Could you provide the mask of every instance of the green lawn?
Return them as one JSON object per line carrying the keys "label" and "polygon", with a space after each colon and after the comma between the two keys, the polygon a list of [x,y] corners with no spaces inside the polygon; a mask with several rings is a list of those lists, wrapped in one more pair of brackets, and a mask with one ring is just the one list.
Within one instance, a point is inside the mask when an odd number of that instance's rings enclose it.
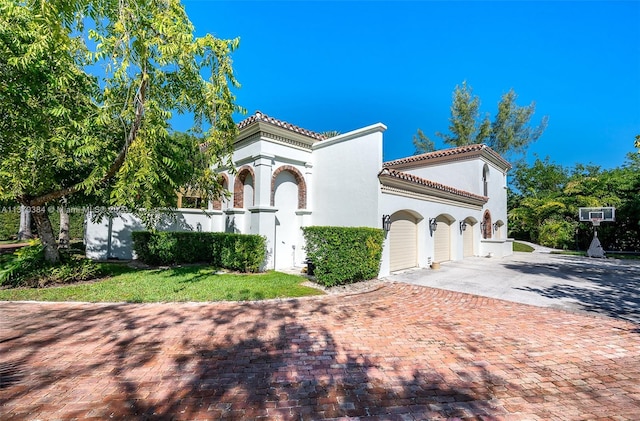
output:
{"label": "green lawn", "polygon": [[528,245],[514,241],[513,244],[513,251],[516,252],[533,252],[534,248]]}
{"label": "green lawn", "polygon": [[74,301],[93,302],[175,302],[196,301],[255,300],[275,298],[297,297],[323,294],[319,290],[300,285],[306,278],[273,271],[261,274],[216,274],[216,270],[206,266],[194,266],[149,270],[138,270],[119,264],[105,264],[105,268],[113,275],[101,280],[85,283],[38,289],[28,288],[0,290],[0,300]]}

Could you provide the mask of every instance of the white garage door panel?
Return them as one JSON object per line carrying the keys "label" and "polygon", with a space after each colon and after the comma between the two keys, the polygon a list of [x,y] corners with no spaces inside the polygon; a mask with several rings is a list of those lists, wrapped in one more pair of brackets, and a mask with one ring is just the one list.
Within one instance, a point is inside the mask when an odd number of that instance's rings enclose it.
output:
{"label": "white garage door panel", "polygon": [[473,248],[473,231],[474,225],[468,224],[466,229],[463,233],[463,257],[469,257],[474,255]]}
{"label": "white garage door panel", "polygon": [[417,264],[417,227],[413,218],[409,214],[397,216],[400,219],[392,220],[391,229],[389,233],[390,237],[390,270],[395,271],[415,267]]}
{"label": "white garage door panel", "polygon": [[434,261],[439,262],[450,261],[450,226],[445,222],[437,221],[437,228],[434,234]]}

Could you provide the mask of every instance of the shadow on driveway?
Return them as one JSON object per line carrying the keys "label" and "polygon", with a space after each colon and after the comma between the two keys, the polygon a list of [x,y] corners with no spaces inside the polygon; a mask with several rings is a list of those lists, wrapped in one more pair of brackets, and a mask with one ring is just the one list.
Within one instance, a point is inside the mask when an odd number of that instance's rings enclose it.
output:
{"label": "shadow on driveway", "polygon": [[[612,259],[593,259],[577,257],[550,255],[548,262],[529,265],[525,265],[517,263],[503,263],[505,269],[529,275],[555,278],[559,281],[547,286],[523,286],[516,289],[535,293],[547,298],[573,301],[578,303],[582,310],[599,313],[610,317],[619,318],[640,324],[640,263],[633,261],[624,261]],[[564,281],[581,281],[579,284]]]}

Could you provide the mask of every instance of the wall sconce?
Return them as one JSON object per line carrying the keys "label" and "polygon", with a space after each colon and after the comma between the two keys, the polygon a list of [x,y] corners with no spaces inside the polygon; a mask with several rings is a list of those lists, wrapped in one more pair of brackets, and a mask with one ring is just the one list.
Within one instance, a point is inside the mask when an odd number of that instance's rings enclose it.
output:
{"label": "wall sconce", "polygon": [[496,232],[497,232],[497,231],[499,227],[498,223],[497,222],[493,224],[493,231]]}
{"label": "wall sconce", "polygon": [[391,220],[390,215],[383,215],[382,218],[382,226],[384,231],[386,232],[390,231],[391,225]]}
{"label": "wall sconce", "polygon": [[480,229],[481,233],[485,233],[486,225],[486,223],[485,222],[481,222],[480,225]]}
{"label": "wall sconce", "polygon": [[437,223],[436,218],[430,218],[429,221],[429,228],[431,232],[432,233],[436,231],[437,227]]}
{"label": "wall sconce", "polygon": [[460,221],[459,225],[460,227],[460,231],[461,233],[465,231],[467,227],[467,225],[466,221],[462,220],[464,221]]}

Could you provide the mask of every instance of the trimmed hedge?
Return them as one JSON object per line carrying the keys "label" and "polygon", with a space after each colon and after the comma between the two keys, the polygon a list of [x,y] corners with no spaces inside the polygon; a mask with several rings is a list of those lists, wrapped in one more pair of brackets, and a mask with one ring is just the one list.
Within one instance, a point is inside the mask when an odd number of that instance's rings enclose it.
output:
{"label": "trimmed hedge", "polygon": [[315,267],[314,272],[317,281],[326,286],[338,285],[376,278],[379,272],[384,236],[384,231],[380,229],[363,227],[340,227],[313,226],[302,228],[306,244],[307,257],[311,260]]}
{"label": "trimmed hedge", "polygon": [[140,231],[132,233],[133,243],[133,248],[139,260],[148,264],[160,264],[164,265],[188,263],[209,263],[215,266],[245,272],[258,272],[266,259],[266,241],[264,237],[257,235],[251,235],[213,232],[158,232]]}
{"label": "trimmed hedge", "polygon": [[[13,240],[17,238],[20,224],[20,212],[15,210],[19,207],[15,205],[11,207],[6,207],[0,206],[0,240]],[[69,233],[70,239],[84,239],[84,222],[85,214],[80,212],[75,213],[70,213],[69,228]],[[60,217],[58,211],[49,214],[49,216],[55,238],[58,239]],[[35,224],[32,218],[32,235],[37,235]],[[11,210],[2,212],[3,208]]]}

